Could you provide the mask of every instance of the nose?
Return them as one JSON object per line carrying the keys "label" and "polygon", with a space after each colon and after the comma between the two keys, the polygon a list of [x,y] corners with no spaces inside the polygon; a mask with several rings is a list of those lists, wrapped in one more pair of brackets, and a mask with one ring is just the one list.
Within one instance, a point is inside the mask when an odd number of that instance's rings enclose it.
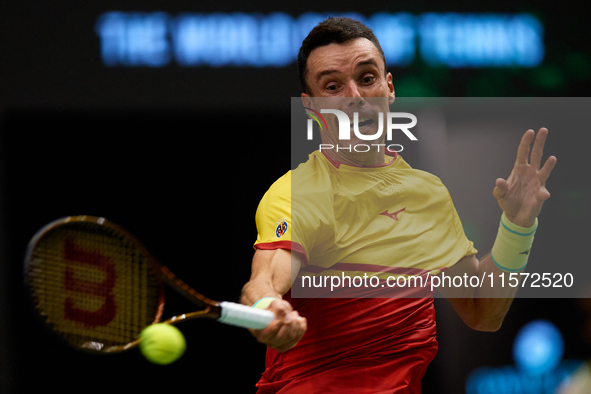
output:
{"label": "nose", "polygon": [[348,106],[350,107],[355,106],[359,106],[363,104],[364,100],[360,93],[358,86],[355,82],[356,81],[350,80],[346,86],[344,93],[345,93],[345,97],[349,98]]}

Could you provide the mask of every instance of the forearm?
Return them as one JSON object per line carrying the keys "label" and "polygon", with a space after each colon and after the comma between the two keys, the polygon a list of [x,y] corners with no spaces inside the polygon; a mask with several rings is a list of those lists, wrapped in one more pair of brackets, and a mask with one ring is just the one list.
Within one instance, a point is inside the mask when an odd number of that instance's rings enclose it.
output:
{"label": "forearm", "polygon": [[274,250],[257,250],[253,258],[251,279],[243,286],[241,297],[241,302],[246,305],[252,305],[257,301],[265,297],[271,297],[281,299],[286,292],[291,288],[292,278],[292,264],[297,263],[297,259],[292,259],[291,251],[280,249]]}
{"label": "forearm", "polygon": [[478,273],[479,278],[484,278],[482,285],[475,288],[475,293],[474,297],[477,299],[513,299],[515,296],[519,287],[512,283],[509,286],[509,277],[510,273],[500,269],[494,264],[490,253],[481,258],[479,262]]}
{"label": "forearm", "polygon": [[253,258],[251,278],[242,289],[241,302],[246,305],[251,306],[263,298],[272,297],[276,299],[269,303],[261,302],[255,306],[272,311],[277,318],[262,330],[250,330],[258,341],[280,352],[286,351],[296,345],[303,336],[307,328],[307,320],[301,317],[298,312],[294,311],[290,303],[282,299],[283,295],[291,288],[293,268],[299,268],[300,261],[296,258],[292,259],[291,251],[279,249],[275,250],[257,250]]}
{"label": "forearm", "polygon": [[508,285],[509,281],[509,273],[498,268],[494,263],[490,253],[480,259],[478,270],[478,278],[484,278],[482,286],[476,288],[473,300],[474,302],[474,328],[485,331],[495,331],[499,329],[504,319],[517,292],[518,286],[513,287]]}
{"label": "forearm", "polygon": [[265,278],[255,278],[246,283],[243,287],[240,300],[242,304],[250,306],[262,298],[267,297],[271,297],[281,299],[282,295],[274,288],[272,281]]}
{"label": "forearm", "polygon": [[527,263],[537,225],[537,220],[533,219],[533,224],[527,228],[521,227],[511,222],[503,215],[491,253],[481,258],[480,261],[473,257],[452,268],[450,274],[459,275],[467,274],[480,278],[481,283],[477,286],[459,292],[450,292],[452,297],[461,297],[465,300],[456,300],[452,302],[460,315],[469,326],[477,330],[492,331],[499,329],[506,315],[519,287],[520,272],[524,270]]}
{"label": "forearm", "polygon": [[494,321],[502,322],[519,287],[519,282],[521,275],[516,275],[525,269],[532,246],[537,226],[537,219],[533,218],[528,223],[528,227],[521,227],[510,220],[503,213],[496,238],[491,253],[480,259],[478,270],[479,277],[490,279],[481,284],[483,286],[475,288],[475,298],[478,306],[477,310],[483,313],[485,317]]}

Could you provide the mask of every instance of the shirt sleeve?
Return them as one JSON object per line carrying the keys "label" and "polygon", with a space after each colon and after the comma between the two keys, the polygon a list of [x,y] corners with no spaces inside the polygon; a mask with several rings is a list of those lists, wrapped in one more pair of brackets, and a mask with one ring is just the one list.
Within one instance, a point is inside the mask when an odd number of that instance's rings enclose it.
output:
{"label": "shirt sleeve", "polygon": [[263,250],[284,249],[295,251],[299,253],[305,257],[307,263],[307,254],[299,242],[293,236],[293,226],[291,214],[291,173],[289,172],[274,183],[265,194],[261,200],[258,206],[255,219],[258,233],[254,248]]}

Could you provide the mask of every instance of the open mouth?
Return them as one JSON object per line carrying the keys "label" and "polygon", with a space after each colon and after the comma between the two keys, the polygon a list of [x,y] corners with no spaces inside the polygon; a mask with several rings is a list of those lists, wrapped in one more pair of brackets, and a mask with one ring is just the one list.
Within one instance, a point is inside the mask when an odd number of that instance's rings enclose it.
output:
{"label": "open mouth", "polygon": [[[373,118],[363,117],[358,119],[358,129],[361,131],[363,129],[370,127],[374,122]],[[351,129],[355,128],[354,127],[354,122],[351,122],[350,125]]]}

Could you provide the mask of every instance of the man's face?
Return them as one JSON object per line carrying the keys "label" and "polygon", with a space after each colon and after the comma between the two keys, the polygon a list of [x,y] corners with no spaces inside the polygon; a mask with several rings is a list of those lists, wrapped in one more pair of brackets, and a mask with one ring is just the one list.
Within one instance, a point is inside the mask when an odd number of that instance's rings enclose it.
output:
{"label": "man's face", "polygon": [[[362,134],[371,135],[375,134],[378,129],[378,113],[388,113],[388,105],[394,101],[394,90],[391,73],[385,73],[385,65],[379,52],[372,42],[364,38],[360,38],[341,44],[332,44],[314,49],[308,56],[306,81],[309,89],[309,94],[303,93],[302,98],[304,105],[315,109],[324,108],[339,109],[347,114],[352,122],[354,112],[358,112],[359,120],[359,130]],[[338,129],[336,116],[327,114],[326,119],[329,131]],[[323,139],[329,143],[336,142],[334,133]],[[367,98],[377,98],[368,100]]]}
{"label": "man's face", "polygon": [[392,77],[390,73],[386,74],[383,60],[378,50],[371,41],[364,38],[360,38],[341,44],[332,44],[314,49],[308,57],[307,66],[308,73],[306,79],[310,94],[303,93],[301,97],[385,97],[394,98],[394,88],[392,82]]}

